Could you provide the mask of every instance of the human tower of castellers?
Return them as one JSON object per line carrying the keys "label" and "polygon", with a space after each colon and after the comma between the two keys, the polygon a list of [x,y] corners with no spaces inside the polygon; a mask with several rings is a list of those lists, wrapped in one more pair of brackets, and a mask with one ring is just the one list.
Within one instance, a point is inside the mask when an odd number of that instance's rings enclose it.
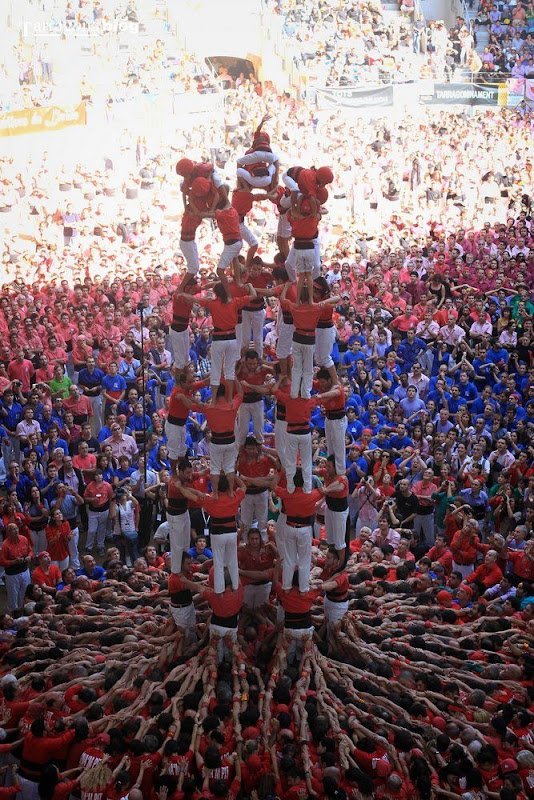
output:
{"label": "human tower of castellers", "polygon": [[[171,338],[175,383],[164,411],[168,460],[161,458],[161,481],[151,484],[139,458],[136,487],[161,500],[167,516],[139,557],[132,545],[132,566],[124,553],[140,507],[127,488],[114,490],[82,449],[80,461],[63,464],[54,524],[46,525],[48,551],[40,552],[28,586],[31,544],[19,531],[27,518],[15,509],[18,490],[30,485],[39,521],[46,513],[32,484],[31,454],[11,469],[2,518],[7,536],[1,548],[10,614],[0,614],[0,796],[36,800],[400,800],[527,800],[534,797],[534,540],[534,451],[522,431],[534,420],[529,378],[518,367],[516,387],[527,408],[513,404],[511,418],[517,417],[515,459],[502,427],[488,437],[497,447],[485,458],[483,444],[497,401],[512,404],[513,390],[485,387],[479,397],[462,357],[457,384],[447,374],[446,341],[434,351],[435,445],[432,456],[415,429],[426,405],[416,394],[425,382],[417,358],[428,346],[406,326],[404,377],[395,391],[400,413],[387,428],[378,421],[383,382],[370,384],[358,408],[368,430],[354,416],[358,390],[340,383],[333,361],[335,298],[321,272],[318,229],[333,178],[331,168],[292,166],[282,175],[262,118],[248,152],[237,161],[237,185],[231,197],[212,164],[178,161],[184,205],[180,245],[188,268],[172,298]],[[245,218],[257,201],[272,201],[278,215],[278,253],[272,265],[264,264]],[[196,305],[208,309],[212,327],[211,372],[199,382],[190,363],[190,321]],[[77,572],[57,558],[56,527],[67,543],[84,498],[89,504],[88,550]],[[213,281],[196,278],[201,267],[194,234],[204,218],[214,220],[225,242]],[[454,475],[465,487],[457,494],[444,455],[455,412],[463,425],[463,402],[477,415],[476,428],[461,427],[473,455],[460,440]],[[120,416],[112,418],[107,446],[122,464],[109,474],[123,483],[132,477],[124,447],[138,455],[137,442],[121,429]],[[123,551],[110,546],[102,566],[91,556],[96,517],[103,519],[101,546],[112,505]],[[188,422],[202,415],[208,429],[209,472],[188,456]],[[265,297],[278,298],[276,360],[263,361]],[[326,451],[320,462],[312,451],[311,424],[324,419]],[[274,449],[264,442],[264,408],[274,406]],[[17,414],[9,382],[0,407],[12,428]],[[349,539],[349,477],[357,504],[356,539]],[[81,497],[68,481],[82,483],[86,466],[96,473]],[[526,517],[514,517],[515,499],[522,498]],[[505,535],[490,531],[491,508]],[[105,385],[117,380],[112,361]],[[396,369],[395,352],[382,372]],[[157,554],[168,535],[170,552]],[[108,386],[124,397],[125,384]],[[526,309],[525,286],[517,300]],[[451,312],[445,322],[458,330]]]}
{"label": "human tower of castellers", "polygon": [[[171,337],[178,382],[171,395],[165,431],[173,476],[170,486],[168,515],[172,570],[173,615],[177,625],[188,629],[196,623],[190,590],[197,587],[183,574],[182,559],[188,557],[191,536],[188,503],[199,503],[210,515],[211,549],[213,553],[213,615],[211,625],[222,637],[237,636],[237,615],[243,602],[253,609],[266,603],[273,583],[263,575],[240,592],[237,519],[247,532],[253,526],[267,542],[268,488],[283,501],[276,529],[277,564],[281,570],[280,600],[293,641],[310,637],[310,611],[316,595],[309,590],[314,515],[317,505],[326,499],[325,527],[332,573],[325,583],[325,619],[335,625],[348,609],[348,580],[344,571],[348,509],[348,483],[345,473],[345,392],[338,379],[331,355],[334,343],[333,310],[340,297],[330,296],[329,286],[322,276],[318,229],[334,174],[329,167],[291,167],[280,177],[279,156],[272,150],[269,135],[263,131],[264,118],[254,133],[251,148],[237,162],[237,185],[231,196],[212,165],[182,158],[175,167],[181,177],[184,208],[180,245],[188,270],[174,298]],[[189,318],[193,304],[203,305],[211,315],[213,327],[210,376],[211,402],[207,405],[194,404],[192,394],[200,388],[190,368]],[[211,432],[210,453],[211,496],[203,495],[191,487],[191,467],[187,458],[185,426],[189,411],[202,410]],[[255,201],[271,200],[278,210],[278,253],[270,270],[256,254],[259,242],[245,223]],[[217,282],[201,288],[195,279],[201,267],[194,234],[203,219],[214,219],[225,243],[217,267]],[[329,456],[323,489],[312,489],[311,412],[319,404],[327,410],[325,426]],[[263,333],[266,296],[280,298],[276,370],[263,362]],[[276,399],[275,450],[270,452],[263,444],[265,394]],[[245,259],[239,259],[244,243],[249,246]],[[314,383],[314,359],[319,368]]]}

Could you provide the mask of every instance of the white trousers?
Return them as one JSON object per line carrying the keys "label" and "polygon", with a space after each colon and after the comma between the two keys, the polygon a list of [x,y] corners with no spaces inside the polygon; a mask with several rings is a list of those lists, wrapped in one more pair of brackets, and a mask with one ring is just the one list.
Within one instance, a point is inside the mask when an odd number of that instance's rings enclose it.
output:
{"label": "white trousers", "polygon": [[338,550],[344,549],[346,544],[346,527],[349,510],[339,511],[333,511],[327,507],[325,510],[325,521],[326,537],[328,544],[333,545]]}
{"label": "white trousers", "polygon": [[314,271],[316,259],[314,249],[310,248],[311,249],[295,249],[295,253],[293,263],[297,274],[304,273],[311,273]]}
{"label": "white trousers", "polygon": [[196,616],[194,604],[193,603],[183,608],[175,608],[170,605],[170,613],[177,627],[185,631],[190,631],[195,629],[196,625]]}
{"label": "white trousers", "polygon": [[299,591],[304,592],[309,591],[310,585],[311,556],[312,546],[312,537],[313,533],[311,525],[300,528],[296,528],[291,526],[286,523],[285,529],[285,552],[286,556],[283,562],[282,569],[282,582],[284,591],[291,588],[295,569],[298,568],[299,580]]}
{"label": "white trousers", "polygon": [[210,635],[214,634],[218,637],[217,650],[219,664],[225,660],[232,661],[232,652],[225,642],[229,639],[233,643],[237,641],[237,636],[238,632],[237,628],[228,628],[216,624],[210,623]]}
{"label": "white trousers", "polygon": [[214,567],[214,591],[217,593],[223,593],[225,589],[224,572],[224,567],[228,568],[231,578],[234,591],[238,590],[239,578],[239,571],[237,553],[237,532],[230,532],[228,533],[211,535],[211,548],[213,553]]}
{"label": "white trousers", "polygon": [[276,354],[277,358],[287,358],[292,354],[293,344],[294,325],[285,323],[283,320],[281,313],[277,323],[277,330],[278,336],[276,348]]}
{"label": "white trousers", "polygon": [[242,240],[251,247],[257,247],[259,243],[258,239],[252,232],[248,226],[244,223],[240,223],[240,229]]}
{"label": "white trousers", "polygon": [[223,471],[225,475],[235,471],[236,453],[236,446],[235,442],[230,444],[215,444],[211,441],[210,446],[210,473],[213,475],[220,475]]}
{"label": "white trousers", "polygon": [[[297,269],[296,256],[297,252],[292,244],[285,263],[285,267],[289,278],[293,283],[297,281]],[[321,267],[320,244],[319,239],[315,239],[314,241],[313,260],[314,258],[312,273],[312,277],[315,279],[321,274]]]}
{"label": "white trousers", "polygon": [[288,491],[291,492],[295,489],[293,480],[296,471],[297,463],[297,455],[300,455],[300,459],[304,482],[304,493],[310,493],[312,488],[312,450],[311,433],[299,435],[288,433],[287,436],[286,455],[288,467],[286,474]]}
{"label": "white trousers", "polygon": [[287,557],[286,554],[286,540],[287,536],[286,531],[286,526],[287,516],[283,513],[281,511],[276,522],[276,531],[275,536],[277,549],[283,566],[283,564]]}
{"label": "white trousers", "polygon": [[96,541],[97,548],[100,550],[104,549],[106,535],[108,526],[109,514],[109,509],[104,511],[98,512],[88,509],[88,527],[86,547],[87,550],[93,550]]}
{"label": "white trousers", "polygon": [[254,609],[259,608],[268,602],[270,593],[273,584],[269,581],[267,584],[257,585],[246,585],[244,588],[244,605],[250,609]]}
{"label": "white trousers", "polygon": [[288,460],[287,443],[287,422],[282,420],[275,419],[274,429],[275,445],[279,459],[286,473],[290,465]]}
{"label": "white trousers", "polygon": [[241,521],[247,530],[253,525],[255,519],[264,541],[266,538],[266,532],[268,512],[268,491],[266,490],[257,494],[246,494],[241,504]]}
{"label": "white trousers", "polygon": [[197,245],[195,240],[187,241],[180,239],[179,246],[187,265],[187,273],[191,275],[196,275],[198,272],[200,267],[198,249]]}
{"label": "white trousers", "polygon": [[52,560],[52,564],[58,567],[61,573],[69,566],[69,557],[66,558],[60,561],[56,560]]}
{"label": "white trousers", "polygon": [[465,580],[468,576],[474,572],[474,564],[466,565],[460,565],[453,561],[453,571],[457,571],[461,573],[463,579]]}
{"label": "white trousers", "polygon": [[323,602],[324,614],[327,625],[333,626],[338,622],[343,619],[348,610],[348,600],[340,603],[332,601],[325,597]]}
{"label": "white trousers", "polygon": [[331,355],[335,340],[335,328],[334,326],[327,328],[317,328],[316,333],[315,351],[314,354],[317,365],[327,368],[332,367],[334,363]]}
{"label": "white trousers", "polygon": [[288,220],[288,214],[286,213],[284,214],[279,214],[278,218],[277,233],[277,237],[283,239],[287,239],[291,238],[291,226]]}
{"label": "white trousers", "polygon": [[299,395],[303,398],[310,399],[313,379],[313,356],[314,348],[313,344],[303,344],[293,341],[293,363],[291,379],[291,397],[296,399]]}
{"label": "white trousers", "polygon": [[263,357],[263,329],[265,321],[265,309],[257,311],[251,311],[243,310],[242,347],[249,347],[250,342],[254,342],[253,349],[257,352],[260,359]]}
{"label": "white trousers", "polygon": [[17,609],[22,608],[24,604],[24,598],[26,587],[30,584],[31,580],[29,569],[15,575],[9,575],[5,574],[5,582],[7,597],[7,611],[10,613]]}
{"label": "white trousers", "polygon": [[72,529],[73,536],[69,539],[68,544],[69,555],[70,561],[70,566],[76,570],[80,568],[80,561],[78,545],[79,543],[79,528]]}
{"label": "white trousers", "polygon": [[188,512],[181,514],[168,514],[167,519],[169,526],[169,536],[171,555],[171,571],[174,573],[180,573],[182,568],[182,554],[190,548],[191,534],[190,516]]}
{"label": "white trousers", "polygon": [[236,339],[235,339],[213,341],[212,346],[212,365],[210,377],[211,384],[214,386],[220,386],[222,374],[228,380],[235,380],[235,367],[240,354],[238,348]]}
{"label": "white trousers", "polygon": [[187,451],[186,440],[186,433],[185,426],[175,424],[166,420],[165,425],[165,432],[167,439],[167,447],[170,459],[177,460],[185,456]]}
{"label": "white trousers", "polygon": [[242,240],[240,240],[230,245],[225,244],[217,265],[217,269],[223,270],[230,266],[239,255],[243,244]]}
{"label": "white trousers", "polygon": [[346,453],[345,438],[347,426],[347,417],[345,416],[341,419],[325,419],[325,430],[327,449],[329,455],[334,455],[335,459],[336,475],[344,475],[346,471]]}
{"label": "white trousers", "polygon": [[252,419],[254,435],[258,442],[262,444],[264,437],[264,408],[263,399],[254,403],[242,403],[238,411],[238,442],[239,446],[243,445],[246,438],[249,434],[249,424]]}
{"label": "white trousers", "polygon": [[175,368],[183,369],[190,361],[189,353],[190,349],[189,330],[188,328],[184,331],[175,331],[171,328],[169,334],[169,338],[173,355]]}

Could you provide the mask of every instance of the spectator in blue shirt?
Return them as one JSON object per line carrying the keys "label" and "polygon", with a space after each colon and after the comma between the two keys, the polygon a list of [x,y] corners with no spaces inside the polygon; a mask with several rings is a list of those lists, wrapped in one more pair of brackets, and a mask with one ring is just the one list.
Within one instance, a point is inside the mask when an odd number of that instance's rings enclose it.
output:
{"label": "spectator in blue shirt", "polygon": [[76,576],[84,576],[94,581],[102,581],[105,579],[106,573],[105,569],[97,564],[93,556],[88,554],[83,557],[83,567],[76,571]]}
{"label": "spectator in blue shirt", "polygon": [[428,348],[427,344],[420,338],[415,336],[415,331],[413,330],[408,330],[406,338],[399,346],[399,354],[403,361],[403,370],[411,371],[413,365],[418,359],[421,354],[425,352]]}
{"label": "spectator in blue shirt", "polygon": [[401,400],[399,404],[405,419],[408,420],[413,417],[419,412],[425,410],[425,403],[418,397],[417,388],[413,385],[409,385],[407,391],[407,395],[405,399]]}

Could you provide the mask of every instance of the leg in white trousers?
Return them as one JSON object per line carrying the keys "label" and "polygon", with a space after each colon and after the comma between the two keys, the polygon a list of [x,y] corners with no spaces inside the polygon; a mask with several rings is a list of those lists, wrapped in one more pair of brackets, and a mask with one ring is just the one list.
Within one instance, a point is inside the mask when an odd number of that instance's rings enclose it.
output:
{"label": "leg in white trousers", "polygon": [[239,571],[237,555],[237,532],[220,534],[212,534],[211,539],[211,547],[214,558],[214,591],[217,593],[223,593],[225,588],[224,575],[224,567],[228,568],[232,582],[232,586],[234,590],[238,590],[239,578]]}
{"label": "leg in white trousers", "polygon": [[299,580],[299,590],[306,593],[310,587],[311,554],[312,546],[312,527],[308,526],[301,528],[295,528],[286,524],[285,546],[286,556],[283,563],[282,576],[283,589],[288,591],[291,587],[295,568],[298,568]]}
{"label": "leg in white trousers", "polygon": [[29,568],[24,571],[15,575],[5,575],[5,581],[7,596],[7,609],[9,613],[24,606],[24,596],[26,588],[31,582]]}
{"label": "leg in white trousers", "polygon": [[239,356],[239,352],[236,339],[229,339],[231,340],[213,341],[212,346],[212,366],[210,380],[212,386],[219,386],[221,382],[222,373],[227,380],[235,380],[235,367]]}
{"label": "leg in white trousers", "polygon": [[277,322],[277,328],[278,338],[276,348],[276,354],[277,358],[288,358],[292,353],[293,341],[294,325],[285,323],[280,315]]}
{"label": "leg in white trousers", "polygon": [[288,459],[287,448],[287,422],[285,421],[276,419],[274,429],[275,441],[275,445],[277,452],[277,454],[283,467],[285,472],[287,473],[290,466]]}
{"label": "leg in white trousers", "polygon": [[252,419],[254,436],[259,443],[263,443],[264,419],[264,409],[263,400],[252,403],[242,403],[238,411],[238,440],[239,446],[243,445],[246,438],[249,434],[249,423]]}
{"label": "leg in white trousers", "polygon": [[297,279],[296,264],[296,252],[293,245],[292,245],[289,251],[285,264],[286,271],[288,275],[289,279],[292,283],[296,283]]}
{"label": "leg in white trousers", "polygon": [[241,505],[241,522],[247,529],[251,527],[255,519],[264,541],[266,538],[266,531],[268,512],[268,492],[264,491],[257,494],[246,494]]}
{"label": "leg in white trousers", "polygon": [[339,511],[333,511],[327,507],[325,510],[325,518],[326,538],[329,545],[333,545],[337,550],[341,550],[345,548],[346,542],[346,527],[349,510]]}
{"label": "leg in white trousers", "polygon": [[179,240],[179,247],[185,259],[187,267],[187,273],[191,275],[196,275],[200,267],[197,243],[194,240],[190,241]]}
{"label": "leg in white trousers", "polygon": [[325,419],[325,431],[328,454],[335,456],[336,475],[341,475],[345,474],[346,468],[346,456],[345,437],[347,426],[347,419],[345,415],[342,419]]}
{"label": "leg in white trousers", "polygon": [[61,573],[69,566],[69,559],[68,557],[60,561],[52,561],[51,563],[56,566],[57,566]]}
{"label": "leg in white trousers", "polygon": [[299,435],[287,433],[287,462],[289,469],[287,472],[287,486],[289,492],[293,492],[295,487],[293,479],[296,471],[297,461],[297,454],[299,454],[304,481],[304,485],[303,489],[305,493],[310,493],[312,488],[312,451],[311,434],[305,434]]}
{"label": "leg in white trousers", "polygon": [[313,378],[313,354],[314,348],[312,344],[308,345],[293,341],[293,361],[291,391],[291,397],[296,398],[300,395],[301,397],[309,399],[311,397],[311,393]]}
{"label": "leg in white trousers", "polygon": [[169,337],[174,360],[174,367],[176,368],[183,369],[190,362],[189,353],[190,348],[189,333],[189,329],[182,331],[174,331],[172,328],[169,332]]}
{"label": "leg in white trousers", "polygon": [[106,535],[109,517],[109,510],[97,512],[88,509],[88,528],[86,549],[91,551],[94,547],[96,539],[97,548],[100,550],[104,549]]}
{"label": "leg in white trousers", "polygon": [[253,348],[258,354],[259,358],[263,358],[263,329],[265,321],[265,310],[255,311],[251,311],[243,310],[242,346],[249,347],[251,340],[254,343]]}
{"label": "leg in white trousers", "polygon": [[74,534],[68,543],[69,556],[70,560],[70,566],[76,570],[80,568],[80,562],[78,546],[79,540],[79,532],[78,527],[72,530],[73,534]]}
{"label": "leg in white trousers", "polygon": [[282,566],[287,557],[286,552],[286,540],[287,536],[286,533],[287,525],[286,527],[287,515],[281,512],[276,521],[276,545],[282,564]]}
{"label": "leg in white trousers", "polygon": [[335,329],[333,326],[328,328],[317,328],[316,332],[315,355],[315,360],[318,365],[322,367],[328,368],[332,367],[334,363],[331,355],[335,340]]}
{"label": "leg in white trousers", "polygon": [[171,569],[173,573],[180,573],[182,566],[182,556],[184,551],[188,550],[190,546],[191,534],[190,517],[188,512],[183,514],[173,515],[168,515],[170,548],[171,552]]}

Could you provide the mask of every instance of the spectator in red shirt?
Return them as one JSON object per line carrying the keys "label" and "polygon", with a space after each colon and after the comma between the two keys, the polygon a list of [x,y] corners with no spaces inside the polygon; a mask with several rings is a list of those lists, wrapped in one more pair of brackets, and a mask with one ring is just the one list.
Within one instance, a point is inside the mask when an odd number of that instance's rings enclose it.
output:
{"label": "spectator in red shirt", "polygon": [[2,544],[0,552],[0,560],[5,569],[5,581],[7,593],[7,607],[9,613],[23,606],[26,588],[30,583],[29,563],[33,554],[30,542],[26,537],[19,534],[19,526],[15,523],[9,523],[6,528],[6,538]]}
{"label": "spectator in red shirt", "polygon": [[53,595],[56,593],[56,587],[62,580],[62,573],[56,564],[52,564],[50,553],[47,551],[43,551],[38,554],[38,566],[32,571],[32,582],[37,585],[41,586],[45,593]]}

